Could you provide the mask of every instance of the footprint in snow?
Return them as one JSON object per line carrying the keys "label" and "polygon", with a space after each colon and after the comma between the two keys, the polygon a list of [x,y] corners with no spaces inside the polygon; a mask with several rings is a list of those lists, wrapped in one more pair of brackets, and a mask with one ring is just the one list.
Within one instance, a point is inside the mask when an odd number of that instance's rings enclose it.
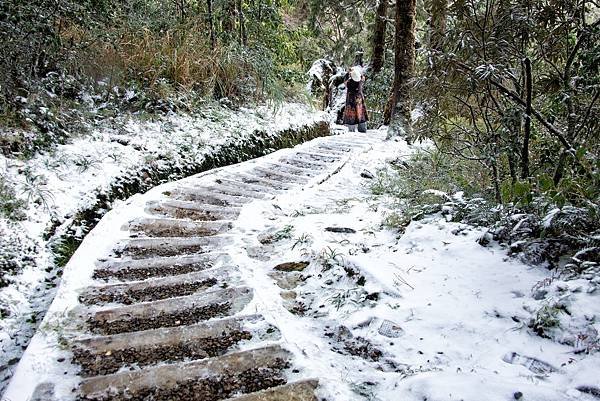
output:
{"label": "footprint in snow", "polygon": [[551,373],[559,371],[551,365],[545,362],[538,359],[519,354],[515,352],[509,352],[502,358],[505,363],[522,365],[534,373],[540,375],[546,375]]}

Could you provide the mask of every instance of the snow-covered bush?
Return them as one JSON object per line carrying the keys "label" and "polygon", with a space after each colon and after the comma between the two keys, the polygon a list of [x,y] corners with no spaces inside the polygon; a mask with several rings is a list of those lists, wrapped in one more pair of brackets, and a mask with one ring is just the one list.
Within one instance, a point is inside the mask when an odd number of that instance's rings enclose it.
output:
{"label": "snow-covered bush", "polygon": [[[382,170],[378,171],[371,185],[371,192],[376,195],[385,195],[390,197],[395,212],[388,215],[385,223],[389,226],[401,229],[407,225],[413,220],[417,220],[427,215],[442,213],[448,220],[464,222],[475,225],[490,225],[498,218],[498,213],[493,202],[480,196],[485,193],[484,183],[478,183],[474,166],[459,166],[452,164],[448,158],[440,153],[422,151],[414,155],[408,162],[402,161],[395,161]],[[473,177],[465,177],[460,174],[459,168],[463,168],[474,173]]]}
{"label": "snow-covered bush", "polygon": [[[571,256],[584,249],[588,248],[598,234],[600,223],[597,218],[597,207],[579,208],[568,205],[561,208],[556,207],[544,214],[538,214],[539,209],[535,207],[529,210],[508,205],[502,212],[502,217],[489,229],[494,240],[509,247],[509,253],[518,257],[525,262],[534,265],[545,265],[551,268],[562,267],[561,262],[565,256]],[[571,262],[570,270],[578,269],[581,261],[575,260]]]}
{"label": "snow-covered bush", "polygon": [[0,218],[3,217],[14,220],[19,220],[25,218],[22,210],[25,205],[23,200],[17,198],[14,188],[14,184],[6,179],[3,174],[0,173]]}
{"label": "snow-covered bush", "polygon": [[[486,246],[493,240],[505,246],[510,254],[531,265],[543,265],[549,268],[561,268],[572,277],[580,277],[583,273],[592,278],[600,268],[596,250],[600,248],[600,207],[590,202],[586,208],[567,205],[558,207],[545,197],[532,197],[528,203],[498,205],[490,195],[487,180],[478,181],[477,169],[468,164],[454,163],[447,157],[434,151],[417,153],[407,162],[393,163],[378,172],[372,181],[371,190],[375,195],[385,195],[390,197],[392,212],[388,213],[384,223],[402,232],[410,222],[438,212],[448,220],[488,228],[488,232],[480,239],[480,244]],[[565,266],[565,259],[574,256]],[[487,198],[479,194],[488,194]],[[470,175],[463,174],[470,171]]]}
{"label": "snow-covered bush", "polygon": [[21,229],[15,225],[19,224],[0,218],[0,288],[5,286],[10,283],[10,276],[20,272],[25,266],[35,265],[35,258],[38,252],[37,246],[34,241],[25,235]]}

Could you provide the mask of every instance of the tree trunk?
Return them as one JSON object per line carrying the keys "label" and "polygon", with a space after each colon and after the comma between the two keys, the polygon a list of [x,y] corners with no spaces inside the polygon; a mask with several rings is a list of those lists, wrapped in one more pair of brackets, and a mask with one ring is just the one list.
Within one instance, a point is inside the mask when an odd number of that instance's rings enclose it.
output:
{"label": "tree trunk", "polygon": [[411,131],[411,123],[410,118],[411,104],[410,89],[409,84],[414,71],[415,57],[416,0],[396,0],[395,27],[395,69],[393,86],[384,113],[384,123],[390,124],[390,128],[389,135],[397,134],[403,129],[410,137]]}
{"label": "tree trunk", "polygon": [[514,185],[517,181],[517,174],[516,159],[515,154],[512,150],[508,149],[510,150],[507,153],[507,157],[509,170],[509,174],[511,178],[511,183]]}
{"label": "tree trunk", "polygon": [[237,9],[239,25],[240,43],[244,46],[246,46],[247,42],[246,32],[245,25],[245,17],[243,11],[243,2],[242,0],[238,0],[237,3]]}
{"label": "tree trunk", "polygon": [[531,62],[529,58],[524,58],[525,74],[525,85],[526,107],[524,118],[524,132],[523,145],[521,155],[521,178],[524,179],[528,178],[530,174],[529,165],[529,143],[531,131],[532,95],[532,83]]}
{"label": "tree trunk", "polygon": [[555,187],[558,186],[563,177],[565,164],[567,160],[567,151],[563,150],[560,155],[559,158],[553,177],[553,183]]}
{"label": "tree trunk", "polygon": [[212,4],[212,0],[206,0],[207,2],[207,16],[210,34],[210,36],[211,46],[213,50],[216,46],[216,41],[214,25],[213,16]]}
{"label": "tree trunk", "polygon": [[515,118],[511,118],[507,123],[507,136],[506,140],[507,144],[507,148],[504,150],[507,157],[510,177],[513,185],[517,182],[519,174],[520,162],[520,154],[522,145],[520,142],[521,132],[522,128],[521,119],[517,120],[516,115]]}
{"label": "tree trunk", "polygon": [[382,69],[384,62],[385,40],[387,21],[387,12],[388,4],[387,0],[379,0],[377,7],[374,27],[373,42],[372,71],[376,74]]}
{"label": "tree trunk", "polygon": [[496,160],[494,160],[491,164],[492,174],[494,182],[494,187],[495,199],[498,204],[502,204],[503,203],[502,199],[502,195],[501,191],[499,174]]}
{"label": "tree trunk", "polygon": [[429,48],[435,50],[442,50],[443,46],[443,39],[445,35],[448,4],[448,0],[431,0],[430,11],[430,29]]}
{"label": "tree trunk", "polygon": [[225,15],[223,16],[221,26],[222,24],[222,32],[226,38],[231,39],[235,38],[235,13],[236,5],[233,0],[226,0],[224,6]]}

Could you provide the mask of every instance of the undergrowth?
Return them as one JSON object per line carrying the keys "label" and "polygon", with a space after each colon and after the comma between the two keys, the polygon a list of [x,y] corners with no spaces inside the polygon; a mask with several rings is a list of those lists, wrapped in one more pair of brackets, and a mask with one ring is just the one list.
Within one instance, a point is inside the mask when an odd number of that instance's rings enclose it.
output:
{"label": "undergrowth", "polygon": [[[434,151],[422,151],[415,154],[405,162],[393,162],[379,171],[371,184],[372,194],[382,196],[390,212],[385,217],[384,224],[402,234],[411,222],[435,215],[448,221],[466,224],[458,227],[481,226],[483,234],[477,240],[480,245],[487,246],[493,241],[505,248],[506,252],[526,264],[544,266],[551,270],[550,276],[542,280],[532,289],[532,296],[537,300],[544,299],[555,281],[581,279],[589,281],[589,293],[595,292],[600,275],[600,205],[591,188],[586,190],[572,180],[566,179],[556,186],[547,179],[541,183],[535,181],[504,183],[503,204],[497,202],[494,189],[485,174],[481,174],[476,164],[457,160]],[[534,333],[540,336],[574,344],[579,340],[581,348],[593,352],[597,346],[596,337],[586,332],[567,340],[559,338],[562,330],[569,326],[571,331],[580,329],[566,306],[551,299],[547,299],[532,311],[532,316],[527,326]],[[464,228],[457,228],[452,231],[457,234]]]}
{"label": "undergrowth", "polygon": [[477,164],[453,159],[434,150],[417,152],[407,162],[399,161],[393,162],[377,172],[370,189],[374,195],[384,195],[388,197],[391,211],[387,214],[383,224],[402,233],[411,222],[438,213],[450,221],[488,228],[488,234],[481,239],[481,245],[487,245],[492,239],[508,246],[511,254],[518,255],[527,264],[545,264],[549,267],[558,267],[563,256],[571,256],[581,250],[597,243],[595,239],[600,231],[600,204],[589,199],[582,201],[580,196],[567,197],[567,190],[559,191],[552,186],[536,187],[534,183],[522,184],[516,182],[513,186],[512,197],[506,196],[505,204],[497,204],[492,183]]}
{"label": "undergrowth", "polygon": [[[427,215],[443,211],[445,203],[452,203],[458,207],[454,211],[457,216],[486,222],[490,219],[484,215],[488,213],[489,193],[486,189],[489,184],[485,176],[480,175],[476,165],[469,163],[458,164],[454,162],[447,156],[435,151],[420,151],[412,156],[408,162],[400,161],[395,161],[378,171],[371,185],[371,190],[374,195],[385,195],[390,198],[393,211],[386,216],[385,224],[389,227],[402,231],[411,221],[420,219]],[[470,203],[464,203],[462,199],[472,199]]]}
{"label": "undergrowth", "polygon": [[26,205],[24,200],[18,198],[13,183],[8,180],[4,175],[0,173],[0,217],[4,217],[13,220],[21,220],[25,218],[24,209],[25,205]]}

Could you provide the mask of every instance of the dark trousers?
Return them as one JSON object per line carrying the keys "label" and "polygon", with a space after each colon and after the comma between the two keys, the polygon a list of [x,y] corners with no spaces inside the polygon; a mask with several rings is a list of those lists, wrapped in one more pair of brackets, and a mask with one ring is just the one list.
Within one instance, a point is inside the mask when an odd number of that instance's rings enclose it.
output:
{"label": "dark trousers", "polygon": [[362,122],[364,123],[360,123],[357,125],[347,125],[349,132],[355,132],[357,129],[358,126],[358,132],[365,133],[367,132],[367,129],[366,122]]}

